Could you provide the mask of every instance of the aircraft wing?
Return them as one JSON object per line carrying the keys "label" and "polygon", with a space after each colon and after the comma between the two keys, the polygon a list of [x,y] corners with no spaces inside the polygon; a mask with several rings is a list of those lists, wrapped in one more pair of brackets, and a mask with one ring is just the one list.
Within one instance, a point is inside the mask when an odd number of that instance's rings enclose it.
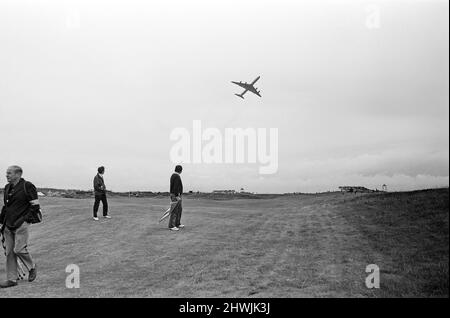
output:
{"label": "aircraft wing", "polygon": [[247,83],[238,82],[232,81],[232,83],[237,85],[247,90],[249,90],[249,86],[251,86]]}
{"label": "aircraft wing", "polygon": [[248,90],[250,91],[256,95],[260,97],[261,97],[260,92],[261,91],[257,89],[259,88],[257,88],[253,86],[252,85],[251,89]]}
{"label": "aircraft wing", "polygon": [[260,76],[259,76],[250,84],[253,85],[260,79]]}

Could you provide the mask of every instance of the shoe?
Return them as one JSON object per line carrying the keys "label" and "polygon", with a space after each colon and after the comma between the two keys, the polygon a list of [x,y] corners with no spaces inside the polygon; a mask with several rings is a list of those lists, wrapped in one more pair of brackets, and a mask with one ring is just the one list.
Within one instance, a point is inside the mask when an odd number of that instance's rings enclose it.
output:
{"label": "shoe", "polygon": [[179,231],[179,228],[175,227],[169,229],[172,231]]}
{"label": "shoe", "polygon": [[29,282],[33,282],[36,278],[37,274],[37,269],[35,264],[34,268],[33,268],[29,271],[29,275],[28,280]]}
{"label": "shoe", "polygon": [[105,217],[103,218],[111,219],[111,216],[107,215],[102,217]]}
{"label": "shoe", "polygon": [[181,224],[177,227],[179,228],[180,228],[180,229],[185,227],[185,225]]}
{"label": "shoe", "polygon": [[97,217],[93,217],[93,220],[98,221],[100,219]]}
{"label": "shoe", "polygon": [[7,281],[0,283],[0,288],[6,288],[13,287],[18,285],[17,281],[15,281],[7,280]]}

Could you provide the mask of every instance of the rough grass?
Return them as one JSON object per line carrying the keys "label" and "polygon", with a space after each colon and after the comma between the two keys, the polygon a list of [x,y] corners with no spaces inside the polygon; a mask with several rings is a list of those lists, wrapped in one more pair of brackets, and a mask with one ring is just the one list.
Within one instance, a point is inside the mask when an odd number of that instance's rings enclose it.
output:
{"label": "rough grass", "polygon": [[[157,220],[167,206],[168,199],[144,198],[110,198],[112,220],[91,221],[91,199],[43,198],[41,203],[45,212],[43,224],[33,225],[29,248],[38,265],[38,278],[34,283],[22,282],[16,287],[0,291],[0,297],[395,297],[410,296],[421,297],[448,296],[448,189],[409,193],[365,194],[358,195],[333,193],[316,195],[283,196],[267,199],[212,200],[191,198],[184,201],[183,222],[187,227],[177,233],[168,231],[165,224],[158,224]],[[381,288],[376,290],[365,288],[366,266],[372,263],[379,265],[381,272]],[[68,264],[77,264],[81,271],[81,286],[78,290],[65,288],[66,268]],[[5,277],[5,257],[0,257],[0,276]]]}
{"label": "rough grass", "polygon": [[343,216],[350,222],[358,225],[358,229],[364,236],[368,237],[372,248],[384,255],[383,260],[379,265],[384,281],[379,296],[448,296],[449,290],[449,189],[443,189],[399,193],[390,193],[360,197],[346,202],[339,207]]}

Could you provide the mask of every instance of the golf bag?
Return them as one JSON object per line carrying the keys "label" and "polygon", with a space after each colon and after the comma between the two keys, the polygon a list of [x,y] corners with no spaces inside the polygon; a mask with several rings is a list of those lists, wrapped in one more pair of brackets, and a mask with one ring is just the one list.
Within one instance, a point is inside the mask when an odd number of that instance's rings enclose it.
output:
{"label": "golf bag", "polygon": [[[42,221],[42,213],[39,205],[31,205],[29,214],[27,219],[27,223],[28,222],[32,224],[39,223]],[[27,181],[25,181],[24,184],[24,190],[25,194],[29,199],[31,202],[31,198],[29,196],[27,189]]]}
{"label": "golf bag", "polygon": [[181,202],[179,201],[173,201],[175,202],[171,202],[169,208],[167,209],[159,220],[159,223],[163,221],[165,219],[170,216],[170,215],[178,204]]}

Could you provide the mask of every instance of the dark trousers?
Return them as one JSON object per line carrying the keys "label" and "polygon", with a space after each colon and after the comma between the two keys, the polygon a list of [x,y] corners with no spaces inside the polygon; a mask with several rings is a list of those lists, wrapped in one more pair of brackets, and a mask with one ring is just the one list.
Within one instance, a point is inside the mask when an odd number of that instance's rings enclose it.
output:
{"label": "dark trousers", "polygon": [[108,214],[108,204],[106,196],[106,194],[102,194],[98,195],[96,193],[95,197],[95,201],[93,209],[93,213],[94,217],[97,217],[97,213],[99,208],[100,201],[102,202],[103,210],[103,216],[107,216]]}
{"label": "dark trousers", "polygon": [[[182,200],[180,199],[177,205],[172,212],[170,216],[169,223],[169,228],[177,227],[181,224],[182,204]],[[173,195],[171,195],[171,200],[172,202],[176,202],[177,200],[177,198]]]}

